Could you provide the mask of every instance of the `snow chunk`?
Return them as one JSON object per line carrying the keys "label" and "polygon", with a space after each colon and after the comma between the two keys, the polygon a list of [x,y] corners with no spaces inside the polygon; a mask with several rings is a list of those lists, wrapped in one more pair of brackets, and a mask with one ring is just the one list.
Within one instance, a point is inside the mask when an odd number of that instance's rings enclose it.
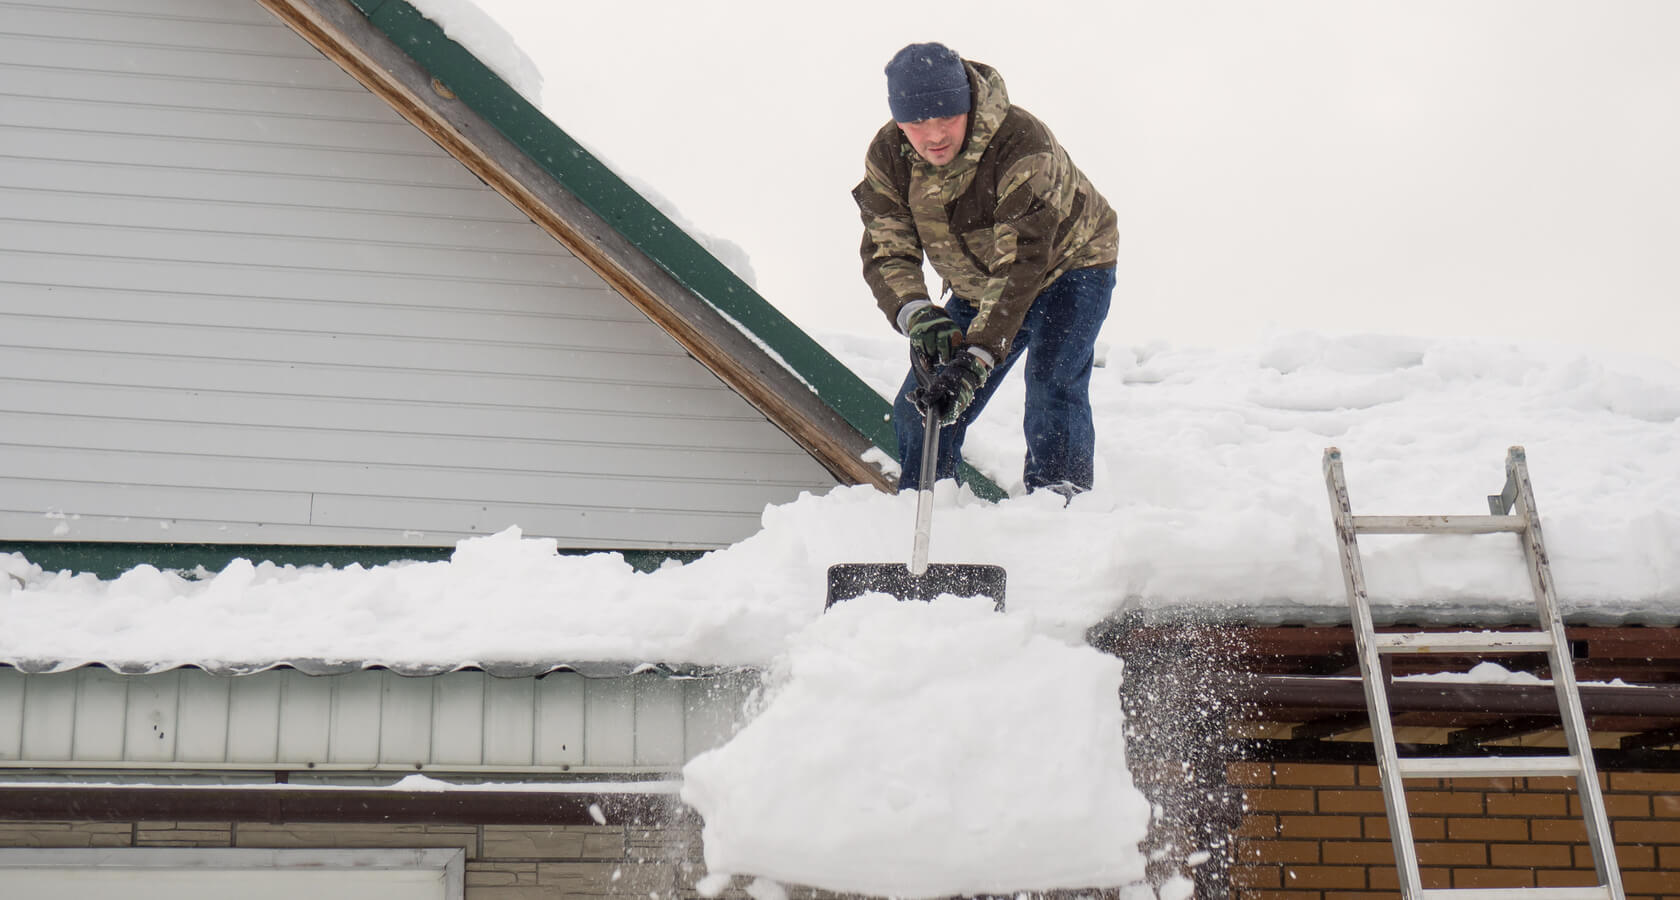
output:
{"label": "snow chunk", "polygon": [[930,603],[900,603],[879,594],[845,602],[793,637],[789,651],[772,666],[767,706],[730,743],[697,757],[684,769],[683,799],[702,814],[707,868],[848,892],[914,897],[1122,885],[1142,879],[1145,861],[1136,844],[1146,835],[1149,808],[1127,769],[1118,693],[1122,663],[1087,646],[1069,646],[1034,633],[1026,619],[993,613],[991,600],[946,598]]}

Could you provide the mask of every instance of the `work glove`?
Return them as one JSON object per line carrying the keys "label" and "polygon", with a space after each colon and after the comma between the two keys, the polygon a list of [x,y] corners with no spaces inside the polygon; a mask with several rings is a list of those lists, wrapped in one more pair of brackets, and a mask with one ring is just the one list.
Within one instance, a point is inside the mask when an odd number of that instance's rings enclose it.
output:
{"label": "work glove", "polygon": [[976,392],[985,384],[993,367],[986,352],[969,347],[968,352],[958,354],[948,363],[938,370],[921,395],[925,413],[939,415],[941,426],[953,425],[972,403]]}
{"label": "work glove", "polygon": [[929,363],[930,367],[943,365],[951,361],[963,343],[965,333],[940,307],[931,304],[921,307],[910,313],[906,322],[905,332],[915,350]]}

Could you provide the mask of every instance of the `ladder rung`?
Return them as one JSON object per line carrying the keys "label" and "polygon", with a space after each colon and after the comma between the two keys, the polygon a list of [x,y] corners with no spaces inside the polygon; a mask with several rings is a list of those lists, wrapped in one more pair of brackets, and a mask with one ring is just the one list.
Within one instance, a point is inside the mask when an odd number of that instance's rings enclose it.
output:
{"label": "ladder rung", "polygon": [[1422,900],[1609,900],[1614,896],[1607,886],[1599,885],[1581,887],[1442,889],[1426,889],[1421,892]]}
{"label": "ladder rung", "polygon": [[1484,534],[1524,531],[1527,520],[1519,515],[1455,515],[1387,516],[1358,515],[1352,517],[1355,532],[1369,534]]}
{"label": "ladder rung", "polygon": [[1544,631],[1524,632],[1451,632],[1429,633],[1375,633],[1373,647],[1380,653],[1440,653],[1470,650],[1493,653],[1533,652],[1551,650],[1554,646],[1551,635]]}
{"label": "ladder rung", "polygon": [[1399,759],[1399,774],[1403,777],[1417,778],[1426,777],[1449,778],[1575,776],[1581,773],[1581,761],[1573,755],[1558,756],[1418,757]]}

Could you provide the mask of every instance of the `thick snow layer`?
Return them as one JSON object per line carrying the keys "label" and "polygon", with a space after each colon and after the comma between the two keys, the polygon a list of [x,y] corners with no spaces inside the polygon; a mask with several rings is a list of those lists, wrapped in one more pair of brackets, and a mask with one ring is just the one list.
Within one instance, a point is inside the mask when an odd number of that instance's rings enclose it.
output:
{"label": "thick snow layer", "polygon": [[[1641,358],[1589,357],[1545,347],[1464,341],[1296,334],[1241,352],[1112,347],[1092,386],[1099,431],[1098,486],[1065,509],[1054,494],[1024,495],[993,505],[945,483],[938,492],[931,553],[934,562],[994,562],[1008,569],[1008,611],[1038,632],[1074,644],[1091,625],[1120,612],[1240,616],[1255,621],[1319,622],[1343,619],[1345,602],[1321,468],[1324,447],[1340,446],[1356,514],[1486,513],[1485,496],[1503,487],[1506,446],[1525,444],[1561,603],[1577,621],[1674,624],[1680,615],[1680,369]],[[760,533],[690,564],[639,574],[616,555],[558,556],[554,541],[508,532],[461,543],[451,561],[348,569],[280,567],[241,561],[197,579],[142,566],[112,580],[41,570],[17,554],[1,555],[0,659],[95,661],[142,667],[303,659],[443,665],[607,661],[762,666],[820,615],[830,563],[904,561],[911,547],[915,498],[846,487],[765,509]],[[1381,616],[1427,622],[1487,622],[1519,619],[1529,589],[1515,537],[1364,537],[1367,577]],[[1019,493],[1021,388],[1018,374],[1006,384],[969,439],[970,457]],[[835,339],[846,361],[886,394],[901,377],[902,338]]]}
{"label": "thick snow layer", "polygon": [[[772,666],[769,701],[737,738],[685,771],[685,798],[706,815],[705,851],[719,890],[730,872],[757,877],[748,893],[773,899],[779,880],[909,897],[1123,883],[1139,875],[1136,847],[1149,818],[1127,777],[1118,723],[1120,663],[1083,646],[1087,628],[1124,610],[1301,622],[1342,619],[1344,599],[1319,458],[1327,445],[1341,447],[1356,513],[1485,513],[1485,495],[1502,487],[1506,446],[1525,444],[1563,606],[1593,621],[1680,621],[1680,371],[1666,364],[1488,342],[1292,334],[1241,352],[1112,347],[1092,383],[1099,430],[1098,488],[1065,508],[1054,494],[1022,495],[995,505],[941,484],[932,543],[933,561],[999,563],[1008,570],[1007,614],[982,601],[902,604],[860,597],[823,616],[826,566],[836,562],[902,562],[910,551],[915,498],[848,487],[765,509],[760,533],[690,564],[638,574],[617,555],[557,556],[555,542],[510,531],[461,543],[449,562],[310,570],[241,561],[197,579],[142,566],[112,580],[43,571],[15,553],[0,558],[0,660],[98,661],[140,667],[311,659],[432,665],[607,661]],[[1424,621],[1509,621],[1527,603],[1527,583],[1514,537],[1364,539],[1372,593],[1395,616]],[[1022,388],[1007,382],[968,442],[972,459],[1018,493]],[[902,378],[902,338],[831,338],[845,360],[885,394]],[[1183,879],[1155,888],[1136,884],[1121,897],[1189,897]]]}
{"label": "thick snow layer", "polygon": [[879,594],[844,602],[797,636],[770,676],[769,698],[763,710],[728,744],[695,758],[684,770],[683,800],[703,814],[706,863],[710,873],[738,872],[844,891],[906,897],[1008,893],[1020,889],[1119,885],[1142,880],[1145,862],[1137,846],[1144,837],[1150,806],[1133,785],[1126,764],[1119,703],[1121,661],[1084,646],[1071,647],[1035,634],[1026,618],[995,614],[990,600],[946,598],[933,603],[900,603]]}

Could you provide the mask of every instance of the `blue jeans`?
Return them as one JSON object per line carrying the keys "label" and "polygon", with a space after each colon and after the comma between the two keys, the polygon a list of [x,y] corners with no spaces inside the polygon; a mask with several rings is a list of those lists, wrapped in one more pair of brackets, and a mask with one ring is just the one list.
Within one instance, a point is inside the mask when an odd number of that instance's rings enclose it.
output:
{"label": "blue jeans", "polygon": [[[955,478],[968,425],[977,417],[1015,363],[1026,355],[1026,396],[1024,427],[1027,450],[1023,481],[1029,491],[1066,482],[1087,491],[1093,484],[1095,437],[1089,391],[1096,338],[1108,312],[1117,274],[1113,268],[1089,268],[1071,271],[1060,277],[1036,298],[1013,341],[1008,358],[998,365],[958,421],[941,429],[936,461],[936,479]],[[918,490],[923,431],[922,415],[904,396],[917,386],[912,372],[894,400],[893,417],[901,465],[900,490]],[[948,315],[966,331],[978,311],[966,300],[953,296],[944,307]]]}

